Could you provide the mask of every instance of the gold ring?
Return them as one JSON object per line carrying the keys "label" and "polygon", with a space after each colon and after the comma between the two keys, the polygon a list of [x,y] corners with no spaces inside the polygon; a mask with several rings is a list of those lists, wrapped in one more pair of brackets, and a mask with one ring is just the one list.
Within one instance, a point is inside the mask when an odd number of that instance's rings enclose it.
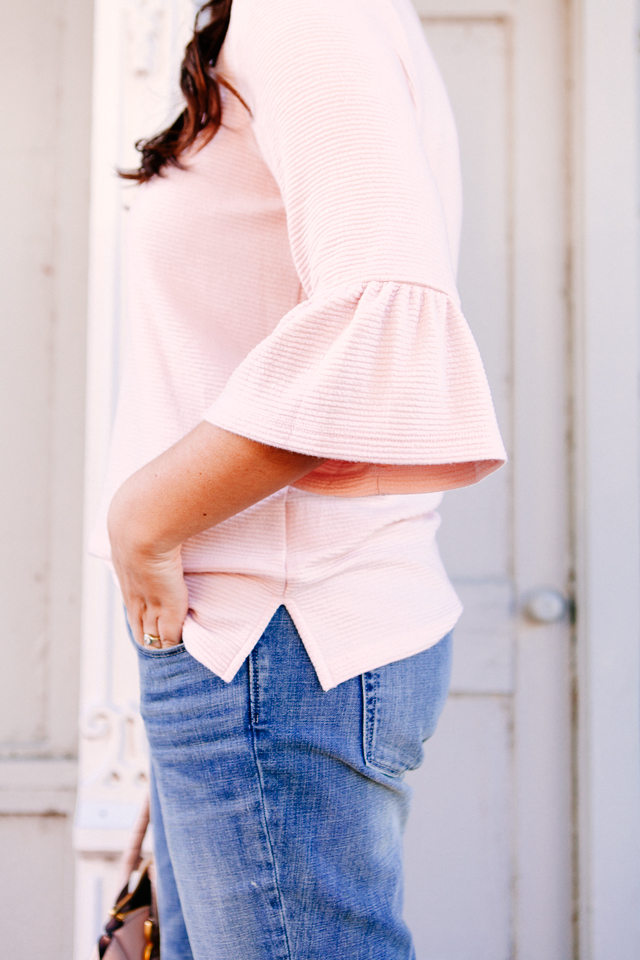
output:
{"label": "gold ring", "polygon": [[143,637],[143,641],[145,645],[150,646],[157,642],[161,644],[161,639],[159,636],[155,636],[144,632]]}

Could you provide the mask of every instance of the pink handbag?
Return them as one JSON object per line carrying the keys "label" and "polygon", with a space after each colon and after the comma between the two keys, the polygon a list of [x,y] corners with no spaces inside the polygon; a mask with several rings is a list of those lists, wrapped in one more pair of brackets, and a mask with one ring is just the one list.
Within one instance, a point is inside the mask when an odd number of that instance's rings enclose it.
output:
{"label": "pink handbag", "polygon": [[159,928],[157,918],[152,859],[142,861],[141,849],[149,822],[149,800],[148,795],[142,807],[128,846],[122,858],[122,889],[110,913],[110,917],[94,951],[91,960],[160,960]]}

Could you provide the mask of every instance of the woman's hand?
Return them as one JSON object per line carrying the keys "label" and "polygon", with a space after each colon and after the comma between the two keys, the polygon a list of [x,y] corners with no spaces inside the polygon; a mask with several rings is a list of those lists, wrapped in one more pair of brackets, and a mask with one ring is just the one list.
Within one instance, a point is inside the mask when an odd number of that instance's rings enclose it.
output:
{"label": "woman's hand", "polygon": [[180,545],[169,549],[154,548],[148,544],[136,543],[131,524],[126,522],[130,506],[128,502],[129,486],[125,484],[119,491],[110,511],[109,522],[113,563],[120,585],[130,627],[136,641],[142,645],[144,633],[160,638],[160,643],[154,643],[156,647],[170,647],[181,642],[183,625],[188,609],[188,596],[187,587],[184,579]]}
{"label": "woman's hand", "polygon": [[144,633],[161,639],[156,645],[164,648],[180,643],[182,638],[182,627],[188,611],[188,594],[183,572],[180,546],[169,552],[152,555],[136,551],[124,544],[114,552],[113,562],[122,591],[128,619],[135,640],[142,645]]}
{"label": "woman's hand", "polygon": [[184,438],[130,477],[117,491],[109,508],[108,525],[114,567],[120,584],[131,628],[137,642],[142,643],[144,633],[161,638],[162,647],[175,645],[181,641],[182,627],[188,611],[188,595],[183,573],[181,547],[185,540],[225,520],[300,478],[322,463],[324,459],[271,447],[203,422]]}

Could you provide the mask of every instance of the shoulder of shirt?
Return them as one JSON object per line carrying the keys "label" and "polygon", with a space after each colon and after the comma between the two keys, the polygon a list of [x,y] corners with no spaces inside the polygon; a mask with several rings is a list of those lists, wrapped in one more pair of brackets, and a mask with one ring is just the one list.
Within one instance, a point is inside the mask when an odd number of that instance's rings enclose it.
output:
{"label": "shoulder of shirt", "polygon": [[229,36],[232,45],[241,53],[259,52],[268,54],[271,49],[275,53],[294,48],[300,42],[318,44],[334,41],[338,45],[350,40],[355,54],[362,47],[364,38],[389,41],[384,21],[394,14],[391,0],[233,0]]}
{"label": "shoulder of shirt", "polygon": [[264,21],[274,20],[279,22],[284,19],[291,26],[304,22],[305,18],[321,16],[334,20],[341,15],[351,15],[370,16],[387,7],[392,7],[392,0],[232,0],[232,16],[247,16]]}

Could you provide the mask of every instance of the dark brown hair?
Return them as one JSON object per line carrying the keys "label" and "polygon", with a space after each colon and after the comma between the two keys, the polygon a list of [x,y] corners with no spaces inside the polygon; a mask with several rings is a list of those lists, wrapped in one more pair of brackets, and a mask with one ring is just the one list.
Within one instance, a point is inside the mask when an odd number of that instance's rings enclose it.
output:
{"label": "dark brown hair", "polygon": [[210,0],[200,8],[196,17],[193,37],[186,48],[180,74],[180,86],[186,102],[184,110],[170,126],[152,138],[138,141],[135,146],[141,153],[140,167],[135,170],[119,171],[119,177],[143,183],[162,173],[163,168],[167,165],[182,167],[180,157],[198,139],[202,147],[213,138],[219,129],[222,121],[221,87],[227,88],[244,102],[228,81],[216,71],[216,62],[228,29],[232,4],[232,0]]}

